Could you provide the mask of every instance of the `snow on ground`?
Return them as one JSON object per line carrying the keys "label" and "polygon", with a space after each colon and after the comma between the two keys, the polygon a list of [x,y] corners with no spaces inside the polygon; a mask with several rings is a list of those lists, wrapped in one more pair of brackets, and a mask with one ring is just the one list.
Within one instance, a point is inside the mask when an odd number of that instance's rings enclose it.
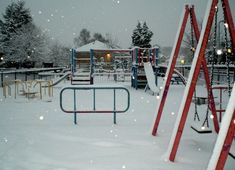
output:
{"label": "snow on ground", "polygon": [[[206,169],[210,157],[216,140],[216,134],[199,134],[193,131],[190,127],[193,117],[193,111],[194,105],[192,104],[180,145],[179,149],[177,153],[175,163],[169,162],[165,157],[166,152],[185,86],[181,85],[172,85],[169,92],[162,119],[157,136],[151,136],[151,127],[155,114],[157,99],[149,93],[145,93],[143,89],[136,90],[130,87],[130,82],[114,83],[115,85],[120,84],[129,89],[131,97],[131,103],[130,108],[127,113],[117,115],[117,124],[114,126],[112,114],[78,114],[78,125],[73,125],[73,115],[62,112],[59,106],[59,93],[62,88],[68,86],[69,82],[62,82],[54,87],[54,95],[51,102],[45,102],[49,100],[31,99],[27,99],[22,96],[15,99],[12,97],[4,98],[2,94],[2,87],[0,94],[0,168],[2,170],[124,170],[168,170],[172,169],[177,170],[197,170]],[[226,164],[226,169],[234,169],[235,165],[235,161],[228,156]],[[103,91],[103,95],[99,96],[98,105],[105,107],[103,100],[104,97],[110,96]],[[65,101],[66,104],[71,105],[73,98],[72,94],[67,94]],[[200,106],[199,111],[202,117],[205,112],[206,106]],[[82,99],[86,101],[90,98],[83,94]],[[203,93],[202,86],[198,89]],[[119,99],[123,97],[119,94]]]}

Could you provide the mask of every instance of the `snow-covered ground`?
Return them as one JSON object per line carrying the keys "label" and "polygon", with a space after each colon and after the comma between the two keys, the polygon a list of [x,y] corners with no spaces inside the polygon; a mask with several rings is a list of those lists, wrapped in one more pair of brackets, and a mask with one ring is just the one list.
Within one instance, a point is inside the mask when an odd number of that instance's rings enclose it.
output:
{"label": "snow-covered ground", "polygon": [[[190,111],[176,158],[174,163],[167,161],[165,154],[167,150],[174,124],[185,87],[182,85],[171,85],[170,89],[157,136],[152,136],[151,131],[158,99],[142,89],[135,90],[131,87],[130,82],[110,82],[114,85],[122,85],[130,90],[131,100],[129,111],[122,114],[117,114],[117,124],[114,126],[112,114],[78,114],[78,125],[73,125],[73,115],[62,112],[59,105],[59,93],[62,88],[70,85],[70,82],[62,82],[54,87],[54,95],[51,101],[46,99],[41,100],[38,98],[32,99],[28,99],[23,96],[4,98],[2,94],[2,88],[0,88],[0,170],[124,170],[168,170],[172,169],[177,170],[197,170],[206,169],[210,157],[217,137],[216,133],[208,134],[198,134],[189,127],[193,121],[194,104],[191,105]],[[104,99],[111,96],[104,91],[98,97],[97,105],[106,106]],[[235,160],[228,156],[225,169],[234,170]],[[73,95],[68,93],[65,100],[65,104],[72,105]],[[198,106],[201,119],[206,111],[206,106]],[[82,95],[82,101],[88,102],[90,95]],[[197,86],[199,93],[204,93],[205,89],[201,86]],[[103,85],[99,81],[96,85]],[[211,120],[209,125],[213,126]],[[121,94],[118,99],[122,98]]]}

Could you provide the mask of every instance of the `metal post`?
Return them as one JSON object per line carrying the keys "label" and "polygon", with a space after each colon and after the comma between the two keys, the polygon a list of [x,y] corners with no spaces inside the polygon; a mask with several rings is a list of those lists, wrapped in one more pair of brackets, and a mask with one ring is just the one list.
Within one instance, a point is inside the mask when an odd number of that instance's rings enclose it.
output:
{"label": "metal post", "polygon": [[114,119],[113,120],[115,125],[116,123],[116,90],[114,88],[114,113],[113,111],[114,115]]}
{"label": "metal post", "polygon": [[3,70],[1,73],[1,87],[3,87],[3,80],[4,82],[3,74]]}
{"label": "metal post", "polygon": [[156,47],[154,50],[154,56],[155,54],[154,58],[155,62],[154,60],[156,70],[155,68],[155,83],[157,87],[158,84],[158,78],[157,74],[158,70],[157,71],[158,67],[157,68],[158,64],[158,50]]}
{"label": "metal post", "polygon": [[93,49],[90,49],[90,84],[93,84],[94,82],[93,76],[94,72],[94,63],[93,59],[94,51]]}
{"label": "metal post", "polygon": [[95,112],[96,108],[96,98],[95,100],[96,97],[95,93],[96,95],[95,90],[94,88],[93,90],[93,109]]}
{"label": "metal post", "polygon": [[77,124],[77,113],[75,112],[76,110],[76,90],[74,88],[74,124]]}
{"label": "metal post", "polygon": [[161,100],[159,105],[157,109],[157,116],[155,120],[153,129],[152,131],[152,135],[156,135],[161,118],[163,110],[167,96],[170,85],[171,80],[174,70],[176,63],[177,58],[179,53],[180,47],[182,41],[186,26],[189,13],[189,9],[188,5],[185,5],[185,9],[183,14],[184,14],[181,19],[180,26],[178,32],[176,36],[176,41],[173,48],[173,52],[171,55],[171,57],[169,65],[170,65],[167,69],[166,75],[166,79],[164,83],[163,90],[161,93]]}

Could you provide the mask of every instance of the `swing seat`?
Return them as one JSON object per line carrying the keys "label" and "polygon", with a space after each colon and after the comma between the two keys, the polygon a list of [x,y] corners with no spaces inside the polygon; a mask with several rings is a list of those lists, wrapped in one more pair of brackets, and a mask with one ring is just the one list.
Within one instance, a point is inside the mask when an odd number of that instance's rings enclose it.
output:
{"label": "swing seat", "polygon": [[212,129],[209,129],[211,128],[204,126],[203,128],[201,125],[197,124],[193,124],[192,126],[191,124],[191,128],[195,131],[200,134],[205,134],[212,133]]}
{"label": "swing seat", "polygon": [[209,103],[208,102],[208,98],[206,97],[196,97],[196,101],[195,99],[193,99],[193,103],[198,104],[196,105],[201,105]]}

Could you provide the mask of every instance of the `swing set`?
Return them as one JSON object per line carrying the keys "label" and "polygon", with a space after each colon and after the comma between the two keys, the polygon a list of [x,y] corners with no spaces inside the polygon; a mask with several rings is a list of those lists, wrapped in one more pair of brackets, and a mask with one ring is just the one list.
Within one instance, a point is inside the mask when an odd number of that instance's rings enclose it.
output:
{"label": "swing set", "polygon": [[[213,85],[213,74],[215,61],[216,60],[212,59],[210,72],[211,78],[209,74],[209,70],[207,66],[207,62],[205,56],[206,49],[208,41],[214,18],[215,18],[215,28],[217,20],[218,0],[209,0],[207,9],[203,24],[202,30],[200,36],[199,30],[197,24],[193,6],[190,7],[186,5],[183,17],[181,18],[180,27],[178,31],[170,60],[170,65],[167,70],[166,75],[166,79],[163,85],[163,89],[160,95],[160,101],[157,107],[157,116],[153,126],[152,135],[156,135],[157,131],[160,121],[169,88],[173,72],[179,52],[185,29],[187,22],[188,17],[190,14],[191,21],[191,25],[193,29],[196,39],[198,43],[194,56],[192,65],[183,98],[178,114],[178,115],[169,145],[167,155],[170,161],[174,161],[179,145],[180,141],[186,121],[188,113],[193,96],[196,98],[195,90],[201,67],[204,74],[205,81],[208,94],[208,104],[206,116],[207,117],[203,123],[203,127],[206,124],[208,127],[208,113],[211,109],[211,117],[213,121],[214,127],[215,132],[218,133],[220,129],[217,114],[218,111],[221,115],[223,109],[216,110],[213,92],[216,88]],[[220,151],[218,160],[216,163],[215,169],[223,169],[225,163],[235,134],[235,124],[234,122],[235,118],[234,105],[230,106],[234,101],[229,103],[228,108],[230,108],[230,119],[228,127],[225,131],[226,135],[224,139],[223,146]],[[235,37],[234,26],[228,0],[221,0],[222,4],[225,24],[225,31],[228,29],[231,40],[231,46],[230,50],[235,51]],[[227,56],[233,54],[226,49],[225,53],[227,61],[227,76],[228,86],[227,88],[229,96],[231,93],[230,81],[229,72],[229,59]],[[216,27],[214,33],[213,52],[213,56],[215,56],[216,50]],[[225,48],[229,49],[229,45],[226,32],[225,35]],[[197,109],[195,109],[195,114],[194,119],[199,119],[197,113]],[[195,130],[201,133],[196,128]],[[223,89],[219,87],[218,89]]]}

